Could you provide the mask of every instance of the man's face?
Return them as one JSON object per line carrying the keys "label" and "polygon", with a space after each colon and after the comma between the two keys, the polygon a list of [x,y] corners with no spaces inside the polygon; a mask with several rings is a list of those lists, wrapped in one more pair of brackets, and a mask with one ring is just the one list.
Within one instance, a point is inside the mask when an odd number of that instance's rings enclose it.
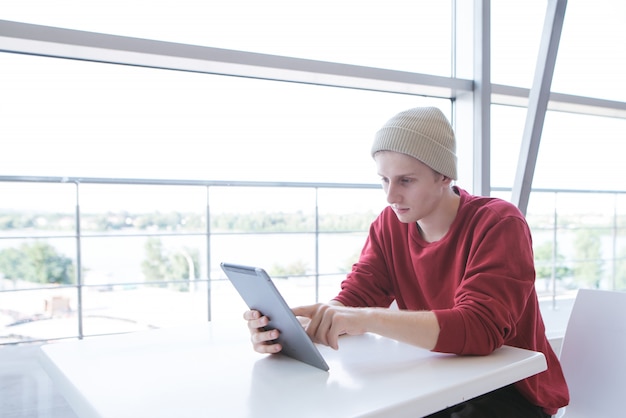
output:
{"label": "man's face", "polygon": [[374,158],[388,202],[401,222],[410,223],[425,219],[436,213],[445,191],[449,189],[449,181],[442,175],[437,173],[420,161],[410,156],[400,153],[389,151],[382,151],[375,154]]}

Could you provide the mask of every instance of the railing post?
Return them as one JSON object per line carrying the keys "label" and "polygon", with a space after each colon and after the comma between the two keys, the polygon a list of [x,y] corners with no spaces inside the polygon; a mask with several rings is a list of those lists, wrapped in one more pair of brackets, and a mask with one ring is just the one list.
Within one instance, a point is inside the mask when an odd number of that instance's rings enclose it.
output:
{"label": "railing post", "polygon": [[315,186],[315,300],[317,304],[319,301],[319,237],[320,233],[319,226],[319,206],[318,202],[319,192],[319,188]]}
{"label": "railing post", "polygon": [[77,308],[78,330],[78,338],[81,339],[84,337],[83,326],[83,315],[82,292],[83,288],[82,277],[82,264],[81,237],[80,206],[80,200],[79,181],[74,181],[76,191],[75,198],[75,227],[76,249],[76,257],[77,269],[76,273],[77,299]]}
{"label": "railing post", "polygon": [[210,323],[212,318],[211,299],[211,268],[212,270],[211,261],[211,223],[210,200],[210,187],[208,184],[206,187],[206,241],[207,249],[206,254],[207,276],[207,318]]}
{"label": "railing post", "polygon": [[553,234],[552,257],[552,304],[553,310],[557,310],[556,301],[556,287],[558,255],[558,247],[557,249],[558,242],[557,240],[558,222],[557,201],[558,193],[554,192],[554,202],[553,225]]}
{"label": "railing post", "polygon": [[612,245],[612,281],[611,290],[617,290],[617,263],[618,259],[617,250],[618,223],[617,207],[618,203],[618,195],[616,194],[614,195],[613,218]]}

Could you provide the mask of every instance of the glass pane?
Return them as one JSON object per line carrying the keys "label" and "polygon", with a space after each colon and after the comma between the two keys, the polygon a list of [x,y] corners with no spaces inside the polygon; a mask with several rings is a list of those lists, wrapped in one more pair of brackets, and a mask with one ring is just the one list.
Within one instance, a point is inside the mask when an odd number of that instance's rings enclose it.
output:
{"label": "glass pane", "polygon": [[[547,112],[534,174],[533,188],[549,188],[603,190],[623,190],[623,180],[626,176],[626,168],[622,160],[622,145],[623,139],[617,132],[626,132],[626,120],[622,119],[557,112]],[[492,106],[492,135],[491,154],[492,186],[497,187],[512,187],[515,178],[526,116],[526,108]]]}
{"label": "glass pane", "polygon": [[615,261],[613,273],[613,285],[615,290],[626,291],[626,193],[617,196],[615,203],[616,207],[615,214],[616,212],[615,227],[616,225],[614,255]]}
{"label": "glass pane", "polygon": [[[253,230],[257,232],[275,232],[288,231],[295,232],[314,231],[315,201],[315,189],[307,187],[300,188],[282,187],[224,187],[216,186],[210,188],[210,206],[213,224],[212,228],[219,232],[229,231],[239,232]],[[292,225],[277,225],[272,223],[269,217],[274,211],[283,214],[302,214],[302,223],[294,219]],[[253,221],[250,215],[258,215],[259,219]],[[241,220],[241,225],[236,224]]]}
{"label": "glass pane", "polygon": [[207,192],[205,186],[174,186],[107,184],[81,184],[80,189],[81,227],[84,234],[92,235],[104,232],[120,235],[158,233],[206,233],[206,210]]}
{"label": "glass pane", "polygon": [[626,65],[626,24],[626,3],[622,0],[596,0],[592,2],[585,0],[569,0],[556,65],[552,88],[556,92],[621,101],[626,101],[626,83],[624,76]]}
{"label": "glass pane", "polygon": [[[626,85],[623,75],[626,64],[626,48],[623,47],[626,42],[626,3],[622,0],[601,0],[591,2],[587,0],[568,0],[551,90],[555,92],[620,101],[626,101]],[[491,6],[492,16],[492,81],[497,84],[502,84],[528,88],[532,86],[546,12],[547,1],[543,0],[523,0],[492,2]]]}
{"label": "glass pane", "polygon": [[134,0],[121,3],[100,0],[86,2],[24,0],[3,6],[3,19],[103,33],[254,52],[449,76],[451,66],[451,3],[434,0],[390,0],[383,2],[370,2],[315,0],[298,1],[278,0],[264,1],[238,0],[203,2],[190,0],[170,1],[145,1]]}
{"label": "glass pane", "polygon": [[176,288],[181,291],[189,291],[188,281],[193,275],[197,279],[206,278],[206,238],[202,236],[180,236],[156,235],[118,236],[110,233],[95,237],[83,237],[81,243],[82,249],[83,281],[85,285],[106,287],[111,289],[116,288],[133,288],[137,283],[152,282],[183,281],[170,285],[163,283],[164,287]]}
{"label": "glass pane", "polygon": [[208,314],[206,282],[195,292],[183,292],[171,286],[151,285],[142,285],[132,288],[111,290],[106,288],[86,288],[83,294],[83,303],[84,319],[83,328],[85,335],[95,335],[185,325],[207,321]]}
{"label": "glass pane", "polygon": [[[370,189],[320,189],[318,193],[318,211],[322,216],[327,215],[331,218],[335,216],[360,216],[359,223],[351,221],[346,224],[327,222],[320,221],[320,229],[324,231],[352,231],[356,228],[363,230],[367,230],[371,221],[387,206],[386,197],[381,186]],[[374,174],[376,169],[373,159],[371,161],[371,169]],[[365,225],[362,218],[366,217],[370,220]],[[376,178],[374,184],[380,184],[380,179]]]}
{"label": "glass pane", "polygon": [[491,108],[491,170],[491,182],[493,187],[507,187],[511,188],[513,186],[518,164],[519,154],[522,141],[527,110],[524,108],[492,105]]}
{"label": "glass pane", "polygon": [[543,288],[547,294],[575,296],[575,290],[579,288],[623,289],[626,282],[626,272],[624,261],[625,240],[623,230],[626,219],[624,202],[626,198],[626,193],[598,192],[534,191],[531,197],[527,218],[533,232],[533,238],[538,286]]}
{"label": "glass pane", "polygon": [[[394,113],[416,106],[433,105],[445,109],[451,108],[448,100],[296,84],[63,60],[0,53],[0,63],[5,73],[1,82],[5,87],[0,107],[3,117],[0,135],[13,152],[0,154],[0,164],[5,175],[25,175],[138,178],[293,181],[377,182],[368,151],[374,134]],[[14,155],[28,155],[27,159],[15,159]]]}
{"label": "glass pane", "polygon": [[491,75],[493,83],[530,88],[532,85],[542,32],[546,9],[546,0],[509,0],[491,2]]}
{"label": "glass pane", "polygon": [[[0,182],[0,210],[2,214],[0,228],[3,232],[10,229],[33,228],[44,230],[48,229],[59,230],[73,230],[75,226],[76,186],[72,184],[68,184],[13,182]],[[2,152],[0,156],[1,161],[11,158],[12,152]],[[10,169],[2,164],[3,175],[10,175]],[[50,215],[54,213],[54,217],[39,220],[38,216],[44,214]],[[18,219],[10,215],[5,214],[19,214],[25,218]],[[3,142],[7,145],[10,141],[7,137],[3,137]],[[26,164],[25,159],[20,159],[20,164]],[[10,144],[11,150],[13,150],[13,144]]]}
{"label": "glass pane", "polygon": [[44,340],[52,338],[60,338],[77,337],[79,332],[78,324],[76,298],[77,290],[71,287],[49,289],[27,290],[12,292],[4,292],[0,287],[0,344]]}
{"label": "glass pane", "polygon": [[[340,274],[345,277],[346,273],[350,272],[353,264],[357,262],[358,258],[367,238],[367,229],[362,232],[358,232],[338,234],[327,233],[320,236],[320,274],[333,275]],[[334,292],[338,293],[340,289],[337,287]]]}
{"label": "glass pane", "polygon": [[76,283],[76,239],[72,237],[66,238],[49,235],[10,237],[2,236],[0,242],[0,289],[26,289],[70,285]]}
{"label": "glass pane", "polygon": [[237,234],[217,235],[212,237],[211,250],[213,277],[225,277],[218,264],[222,262],[226,262],[263,267],[272,276],[278,278],[286,278],[306,275],[314,272],[315,264],[315,235],[310,233],[260,234],[249,233],[245,234]]}
{"label": "glass pane", "polygon": [[[556,202],[558,217],[557,222],[558,256],[562,258],[562,265],[569,271],[567,277],[562,277],[563,285],[570,288],[609,288],[610,266],[612,262],[612,248],[613,244],[611,238],[613,231],[612,227],[615,198],[611,195],[591,194],[559,194]],[[582,204],[591,200],[594,206]]]}
{"label": "glass pane", "polygon": [[[622,119],[557,112],[547,112],[535,172],[533,187],[540,188],[553,188],[603,190],[623,190],[624,185],[623,180],[626,176],[626,166],[623,162],[623,136],[618,132],[626,132],[626,120]],[[580,203],[584,204],[593,203],[586,199]]]}

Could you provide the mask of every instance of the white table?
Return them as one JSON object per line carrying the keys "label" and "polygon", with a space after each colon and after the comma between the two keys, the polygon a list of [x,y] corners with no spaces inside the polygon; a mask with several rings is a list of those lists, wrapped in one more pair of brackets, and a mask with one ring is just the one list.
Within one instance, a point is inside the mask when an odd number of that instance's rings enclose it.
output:
{"label": "white table", "polygon": [[545,357],[540,353],[505,346],[488,356],[460,356],[439,354],[370,334],[341,337],[338,352],[326,347],[319,347],[330,367],[330,372],[325,372],[283,356],[268,356],[253,352],[245,324],[238,322],[230,326],[207,324],[174,329],[164,329],[42,345],[41,363],[80,418],[168,417],[273,417],[414,417],[428,414],[545,370]]}

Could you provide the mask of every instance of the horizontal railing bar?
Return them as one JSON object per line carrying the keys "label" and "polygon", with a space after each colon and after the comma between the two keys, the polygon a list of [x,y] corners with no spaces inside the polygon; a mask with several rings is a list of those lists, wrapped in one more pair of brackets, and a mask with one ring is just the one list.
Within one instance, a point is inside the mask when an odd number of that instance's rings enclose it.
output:
{"label": "horizontal railing bar", "polygon": [[[530,191],[540,193],[555,193],[578,194],[626,194],[626,190],[606,190],[584,189],[568,189],[546,188],[534,188]],[[491,191],[510,192],[513,190],[509,187],[491,187]]]}
{"label": "horizontal railing bar", "polygon": [[[197,278],[190,281],[185,279],[181,280],[167,280],[132,282],[113,282],[102,284],[81,284],[80,287],[87,288],[104,288],[121,286],[126,287],[132,286],[143,287],[159,287],[171,284],[196,284],[212,282],[224,282],[228,280],[224,277],[215,279]],[[71,289],[75,289],[79,285],[57,285],[53,286],[44,286],[23,288],[7,289],[0,289],[0,293],[36,291]],[[272,279],[287,279],[285,278],[304,279],[316,276],[316,274],[296,274],[287,276],[281,275],[272,275]],[[331,272],[329,273],[318,273],[318,277],[328,277],[344,275],[348,272]]]}
{"label": "horizontal railing bar", "polygon": [[[218,236],[226,236],[237,235],[241,236],[248,235],[295,235],[318,234],[322,235],[326,234],[330,235],[363,233],[363,230],[343,230],[337,231],[321,230],[317,231],[313,230],[304,230],[302,231],[232,231],[212,232],[211,235]],[[197,236],[201,237],[206,236],[206,233],[159,233],[149,233],[143,234],[135,233],[131,234],[117,233],[113,232],[109,234],[93,234],[85,233],[81,234],[81,238],[126,238],[149,237],[182,237]],[[32,235],[10,236],[0,236],[0,240],[13,240],[36,239],[71,239],[76,238],[76,235]]]}
{"label": "horizontal railing bar", "polygon": [[[4,288],[0,288],[0,293],[16,292],[33,291],[59,290],[68,289],[74,289],[79,286],[75,284],[68,284],[66,285],[59,285],[39,286],[27,287],[8,289]],[[9,281],[12,279],[3,279]]]}
{"label": "horizontal railing bar", "polygon": [[76,238],[76,235],[33,235],[11,236],[4,236],[0,235],[0,240],[12,240],[35,239],[72,239]]}
{"label": "horizontal railing bar", "polygon": [[[341,189],[364,189],[379,190],[382,185],[370,183],[349,183],[309,182],[286,182],[252,181],[204,180],[179,179],[121,178],[91,177],[32,176],[0,176],[0,182],[48,183],[108,184],[115,185],[134,185],[181,186],[229,187],[294,188],[318,188]],[[567,189],[553,188],[533,188],[532,192],[545,193],[562,193],[615,194],[626,194],[626,190]],[[508,192],[512,191],[511,187],[492,186],[491,191]]]}
{"label": "horizontal railing bar", "polygon": [[0,182],[55,183],[103,184],[136,185],[186,186],[227,187],[252,187],[275,188],[329,188],[334,189],[338,188],[343,189],[380,189],[380,184],[353,183],[303,182],[282,182],[260,181],[238,181],[204,180],[166,179],[113,178],[87,177],[34,176],[0,176]]}

